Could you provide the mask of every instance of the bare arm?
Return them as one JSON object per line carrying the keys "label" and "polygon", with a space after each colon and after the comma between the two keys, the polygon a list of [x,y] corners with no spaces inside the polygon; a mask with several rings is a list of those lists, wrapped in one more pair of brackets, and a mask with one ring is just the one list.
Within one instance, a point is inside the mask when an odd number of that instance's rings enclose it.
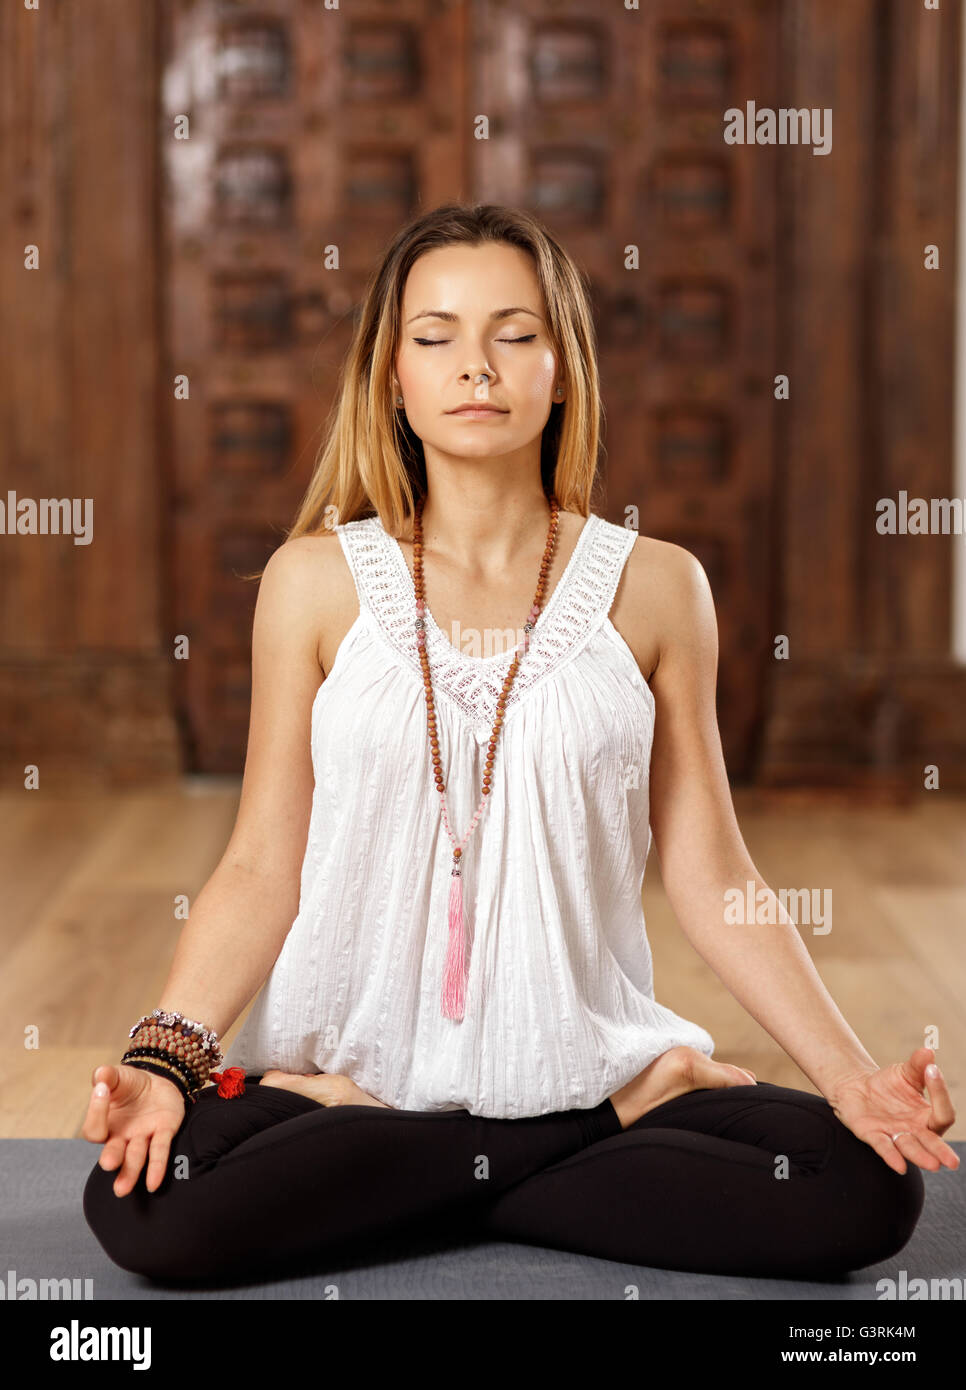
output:
{"label": "bare arm", "polygon": [[[718,649],[717,627],[710,585],[699,561],[682,547],[668,545],[658,592],[648,592],[650,611],[661,615],[660,656],[650,683],[656,701],[656,726],[651,768],[651,823],[668,899],[687,938],[735,998],[761,1024],[826,1097],[841,1079],[878,1067],[838,1009],[817,972],[793,922],[754,866],[737,824],[721,746],[715,708]],[[726,890],[744,889],[748,880],[775,917],[774,923],[728,924],[725,919]]]}
{"label": "bare arm", "polygon": [[310,710],[323,676],[318,659],[320,589],[317,547],[326,541],[296,540],[285,543],[272,555],[261,578],[253,625],[251,714],[244,776],[236,824],[220,862],[191,906],[158,1007],[180,1011],[223,1035],[263,983],[277,957],[298,911],[300,870],[306,842],[314,786],[310,750]]}

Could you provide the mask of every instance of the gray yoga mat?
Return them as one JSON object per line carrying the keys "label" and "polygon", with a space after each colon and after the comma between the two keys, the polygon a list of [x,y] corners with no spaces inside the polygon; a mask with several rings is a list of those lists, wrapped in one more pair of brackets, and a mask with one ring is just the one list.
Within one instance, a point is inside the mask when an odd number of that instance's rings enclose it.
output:
{"label": "gray yoga mat", "polygon": [[[284,1299],[519,1300],[565,1299],[732,1300],[803,1299],[878,1300],[877,1281],[891,1277],[900,1289],[914,1278],[958,1281],[960,1299],[966,1292],[966,1163],[955,1171],[924,1172],[926,1205],[914,1236],[895,1258],[836,1280],[818,1282],[694,1274],[637,1266],[527,1245],[490,1242],[443,1248],[430,1242],[401,1256],[396,1247],[353,1267],[327,1269],[308,1276],[199,1289],[162,1286],[116,1267],[101,1249],[82,1216],[82,1191],[99,1149],[85,1140],[0,1139],[0,1278],[12,1292],[17,1279],[77,1279],[75,1297],[96,1299]],[[963,1159],[966,1141],[950,1145]],[[937,1283],[932,1297],[944,1297]]]}

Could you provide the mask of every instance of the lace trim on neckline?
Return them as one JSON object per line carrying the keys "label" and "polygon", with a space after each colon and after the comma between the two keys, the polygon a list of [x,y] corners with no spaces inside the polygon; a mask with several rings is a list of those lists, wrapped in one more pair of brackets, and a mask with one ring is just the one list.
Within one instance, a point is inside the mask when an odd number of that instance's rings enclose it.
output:
{"label": "lace trim on neckline", "polygon": [[[505,720],[526,694],[573,657],[608,613],[623,564],[637,533],[608,523],[592,512],[586,519],[568,563],[531,634],[529,650],[523,655],[506,703]],[[415,595],[412,576],[401,548],[375,515],[338,527],[349,545],[360,600],[368,607],[385,639],[417,675],[422,676],[415,635]],[[477,726],[478,736],[489,737],[506,674],[516,647],[485,657],[473,657],[456,649],[432,617],[428,614],[426,645],[435,697],[448,699],[466,720]]]}

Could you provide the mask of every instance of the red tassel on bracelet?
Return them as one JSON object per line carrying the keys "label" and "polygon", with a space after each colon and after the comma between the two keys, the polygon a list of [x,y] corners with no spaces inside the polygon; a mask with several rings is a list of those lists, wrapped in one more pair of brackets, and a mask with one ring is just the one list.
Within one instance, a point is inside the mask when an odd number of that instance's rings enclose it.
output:
{"label": "red tassel on bracelet", "polygon": [[224,1098],[235,1098],[245,1091],[244,1078],[246,1074],[244,1068],[232,1067],[223,1072],[213,1072],[209,1073],[209,1079],[218,1083],[217,1094]]}

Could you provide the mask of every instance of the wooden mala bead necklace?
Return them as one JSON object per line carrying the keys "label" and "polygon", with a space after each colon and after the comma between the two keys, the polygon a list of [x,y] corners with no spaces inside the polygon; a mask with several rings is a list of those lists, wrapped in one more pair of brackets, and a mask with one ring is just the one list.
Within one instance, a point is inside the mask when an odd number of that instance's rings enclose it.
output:
{"label": "wooden mala bead necklace", "polygon": [[418,501],[414,513],[414,587],[416,603],[416,638],[427,704],[428,730],[436,789],[440,796],[443,823],[454,847],[448,910],[448,945],[441,999],[443,1016],[459,1021],[463,1019],[467,976],[466,957],[466,935],[462,888],[462,865],[463,849],[476,827],[491,790],[491,778],[496,746],[503,721],[508,694],[517,673],[521,656],[528,650],[531,632],[542,610],[559,519],[559,505],[554,495],[549,498],[552,513],[534,601],[524,626],[524,636],[516,649],[497,703],[496,715],[487,750],[480,803],[462,842],[457,843],[450,824],[447,811],[433,692],[426,646],[426,609],[422,557],[423,548],[422,525],[423,498]]}

